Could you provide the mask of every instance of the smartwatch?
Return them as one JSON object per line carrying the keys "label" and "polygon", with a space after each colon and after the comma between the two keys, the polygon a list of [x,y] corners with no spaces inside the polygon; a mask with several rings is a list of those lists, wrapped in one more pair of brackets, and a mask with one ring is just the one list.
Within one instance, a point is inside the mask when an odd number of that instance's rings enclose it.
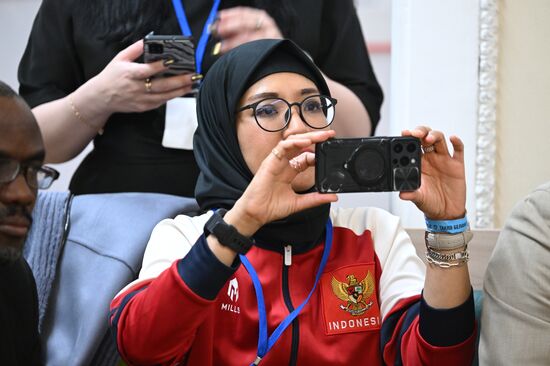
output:
{"label": "smartwatch", "polygon": [[246,254],[253,245],[253,240],[239,233],[235,227],[225,222],[223,218],[227,211],[226,209],[218,209],[205,224],[204,229],[205,237],[211,234],[213,234],[223,246],[230,248],[239,254]]}

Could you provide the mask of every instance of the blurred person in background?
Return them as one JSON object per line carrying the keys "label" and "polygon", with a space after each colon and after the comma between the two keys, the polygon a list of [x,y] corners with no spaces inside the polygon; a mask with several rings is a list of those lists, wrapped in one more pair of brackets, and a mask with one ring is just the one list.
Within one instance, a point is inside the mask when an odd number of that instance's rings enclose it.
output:
{"label": "blurred person in background", "polygon": [[[261,38],[288,38],[294,40],[313,60],[322,71],[333,96],[339,100],[341,111],[336,117],[334,128],[339,136],[366,136],[373,134],[380,117],[382,92],[373,72],[355,8],[351,0],[284,0],[280,1],[254,0],[191,1],[171,0],[44,0],[35,19],[28,43],[19,67],[20,93],[31,106],[43,135],[47,153],[45,161],[53,163],[64,162],[76,156],[93,140],[94,148],[79,166],[70,183],[70,191],[75,194],[114,192],[159,192],[192,198],[199,171],[192,152],[192,138],[196,122],[194,98],[177,98],[189,94],[218,57],[239,44]],[[157,35],[191,35],[196,48],[196,73],[167,77],[158,76],[169,68],[170,59],[148,64],[142,64],[143,37],[153,31]]]}
{"label": "blurred person in background", "polygon": [[480,365],[550,365],[550,181],[536,189],[516,205],[506,222],[489,261],[484,280],[484,296],[482,310],[479,352]]}

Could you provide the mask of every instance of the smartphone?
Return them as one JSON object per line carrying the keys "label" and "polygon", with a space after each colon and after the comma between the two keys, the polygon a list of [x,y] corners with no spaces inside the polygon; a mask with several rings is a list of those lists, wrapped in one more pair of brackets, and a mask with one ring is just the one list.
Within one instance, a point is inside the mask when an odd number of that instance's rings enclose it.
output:
{"label": "smartphone", "polygon": [[195,73],[196,68],[195,61],[195,54],[194,45],[189,37],[178,35],[155,35],[151,33],[144,37],[144,62],[148,63],[160,60],[173,60],[167,71],[163,72],[160,76],[170,76],[188,73]]}
{"label": "smartphone", "polygon": [[421,149],[419,139],[413,137],[391,136],[389,137],[378,137],[331,139],[318,144],[315,151],[316,157],[315,184],[318,191],[324,193],[368,192],[403,191],[412,191],[418,189],[421,184]]}

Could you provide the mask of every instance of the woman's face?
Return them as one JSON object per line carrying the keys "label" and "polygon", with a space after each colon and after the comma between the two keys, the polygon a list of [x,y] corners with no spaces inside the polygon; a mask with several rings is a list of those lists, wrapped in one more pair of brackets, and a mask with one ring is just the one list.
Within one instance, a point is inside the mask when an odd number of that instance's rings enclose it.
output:
{"label": "woman's face", "polygon": [[[292,135],[308,132],[314,130],[303,122],[300,116],[298,106],[293,106],[291,119],[288,125],[284,130],[276,132],[269,132],[260,128],[256,122],[252,109],[247,109],[237,114],[236,126],[239,144],[244,158],[251,172],[255,174],[263,161],[277,144],[281,140],[285,139]],[[288,72],[282,72],[269,75],[254,83],[245,93],[241,99],[237,109],[243,106],[251,104],[266,98],[281,98],[290,103],[301,102],[309,96],[321,94],[313,82],[302,75]],[[293,189],[298,192],[307,190],[314,185],[314,168],[310,167],[296,176],[292,183]],[[315,148],[313,145],[304,150],[314,152]]]}

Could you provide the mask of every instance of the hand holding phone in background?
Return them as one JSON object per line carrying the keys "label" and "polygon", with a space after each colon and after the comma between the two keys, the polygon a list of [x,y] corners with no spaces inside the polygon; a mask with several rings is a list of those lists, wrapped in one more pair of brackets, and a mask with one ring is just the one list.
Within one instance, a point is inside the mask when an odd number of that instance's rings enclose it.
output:
{"label": "hand holding phone in background", "polygon": [[[148,111],[159,107],[174,98],[190,93],[192,89],[192,74],[185,74],[151,80],[157,75],[163,74],[169,69],[160,61],[145,64],[136,61],[144,52],[144,40],[139,40],[117,54],[97,76],[89,80],[85,85],[90,94],[97,96],[98,102],[92,103],[94,110],[99,110],[108,116],[114,113],[131,113]],[[88,111],[87,115],[92,114]]]}

